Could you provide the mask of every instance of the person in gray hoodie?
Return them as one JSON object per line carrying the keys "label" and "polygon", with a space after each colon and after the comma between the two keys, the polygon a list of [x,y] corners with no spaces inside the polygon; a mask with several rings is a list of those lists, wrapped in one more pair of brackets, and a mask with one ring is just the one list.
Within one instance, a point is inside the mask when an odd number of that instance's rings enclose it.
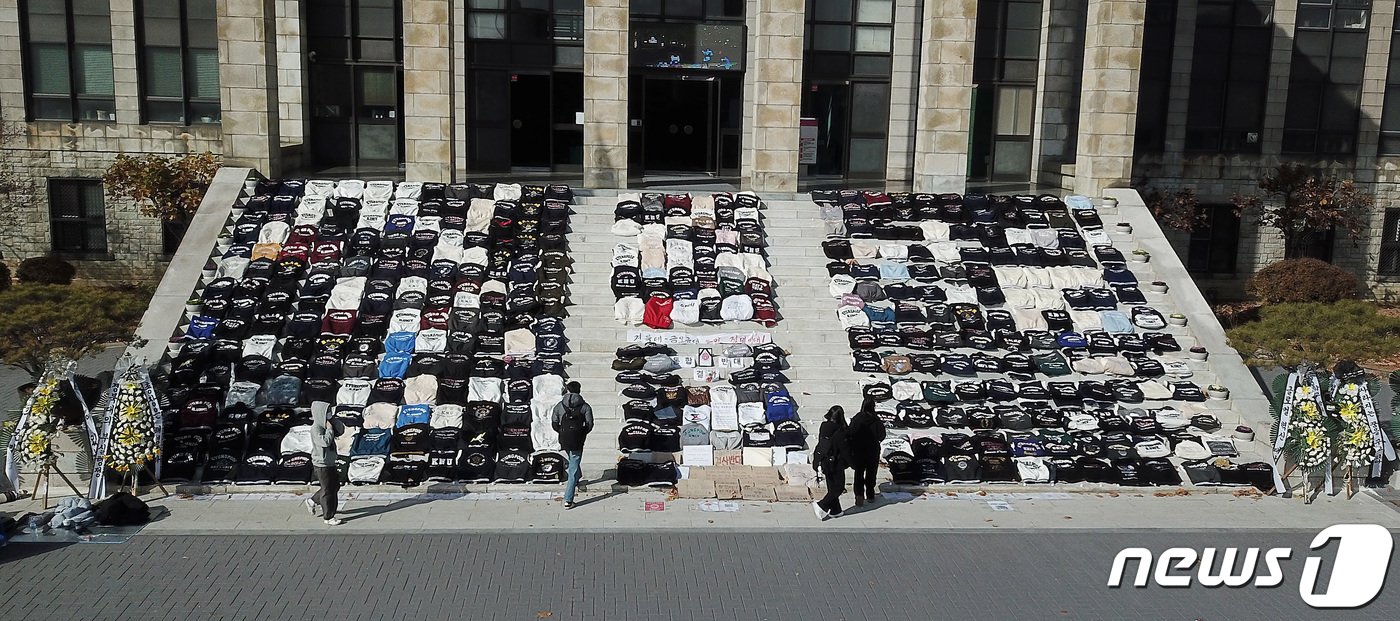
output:
{"label": "person in gray hoodie", "polygon": [[307,510],[314,516],[319,505],[324,521],[327,525],[340,525],[342,521],[336,518],[340,480],[337,458],[336,437],[344,433],[344,427],[341,421],[329,418],[330,405],[325,402],[313,402],[312,407],[313,420],[311,437],[313,449],[311,453],[312,464],[319,482],[319,489],[311,498],[304,501]]}
{"label": "person in gray hoodie", "polygon": [[559,435],[560,448],[565,451],[567,458],[566,474],[567,482],[564,497],[564,509],[571,509],[574,505],[575,492],[581,477],[580,461],[583,448],[588,433],[592,430],[594,422],[591,406],[582,398],[580,383],[571,380],[566,386],[566,391],[561,401],[555,407],[552,414],[552,427]]}

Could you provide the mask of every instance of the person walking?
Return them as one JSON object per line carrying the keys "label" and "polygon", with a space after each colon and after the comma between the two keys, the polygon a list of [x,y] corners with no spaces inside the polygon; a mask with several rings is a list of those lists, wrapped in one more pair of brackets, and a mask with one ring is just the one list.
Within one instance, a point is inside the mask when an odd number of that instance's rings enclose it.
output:
{"label": "person walking", "polygon": [[880,455],[881,442],[886,438],[886,430],[884,424],[875,413],[875,405],[872,399],[867,398],[863,402],[860,411],[849,421],[848,436],[854,473],[855,505],[860,508],[867,502],[873,503],[877,500],[876,479]]}
{"label": "person walking", "polygon": [[329,418],[330,404],[323,402],[313,402],[312,407],[313,418],[311,438],[313,449],[311,453],[312,464],[319,483],[319,489],[311,498],[304,501],[307,510],[314,516],[319,506],[325,524],[333,526],[343,524],[342,520],[335,518],[338,506],[338,493],[340,486],[340,477],[337,461],[336,437],[344,432],[343,422]]}
{"label": "person walking", "polygon": [[567,459],[566,471],[567,479],[564,501],[565,510],[575,507],[574,499],[581,475],[581,457],[587,434],[592,430],[594,422],[591,406],[582,398],[580,383],[571,380],[566,386],[562,400],[555,406],[552,416],[552,427],[559,435],[560,448],[565,451]]}
{"label": "person walking", "polygon": [[821,500],[813,503],[814,511],[819,519],[824,520],[831,517],[839,517],[842,513],[840,498],[845,486],[845,470],[852,461],[848,436],[848,427],[843,408],[838,405],[829,409],[819,431],[819,438],[814,454],[813,468],[821,473],[827,480],[827,493]]}

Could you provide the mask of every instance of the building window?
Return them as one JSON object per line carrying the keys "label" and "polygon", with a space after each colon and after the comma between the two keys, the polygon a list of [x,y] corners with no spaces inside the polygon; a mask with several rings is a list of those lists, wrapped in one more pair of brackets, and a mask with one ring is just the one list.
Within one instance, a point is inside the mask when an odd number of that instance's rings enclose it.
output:
{"label": "building window", "polygon": [[1298,4],[1297,25],[1284,123],[1282,151],[1288,153],[1331,155],[1349,155],[1354,153],[1359,119],[1359,102],[1368,38],[1370,0],[1304,0]]}
{"label": "building window", "polygon": [[556,67],[583,67],[583,0],[469,0],[467,37],[471,40],[468,55],[474,65],[494,65]]}
{"label": "building window", "polygon": [[1397,12],[1393,23],[1383,112],[1382,116],[1379,152],[1386,155],[1400,154],[1400,12]]}
{"label": "building window", "polygon": [[1168,105],[1172,62],[1175,50],[1176,0],[1147,0],[1145,14],[1139,94],[1134,147],[1137,153],[1161,153],[1165,145]]}
{"label": "building window", "polygon": [[190,124],[220,122],[216,11],[215,0],[140,0],[140,53],[144,118],[146,122]]}
{"label": "building window", "polygon": [[1186,151],[1218,153],[1259,153],[1272,46],[1273,0],[1200,0],[1196,22],[1185,143]]}
{"label": "building window", "polygon": [[76,179],[49,179],[50,224],[53,250],[56,254],[85,255],[105,254],[107,250],[106,226],[102,184],[99,180]]}
{"label": "building window", "polygon": [[28,0],[22,4],[24,20],[22,34],[25,57],[26,91],[29,117],[34,120],[83,121],[116,121],[109,7],[107,0]]}
{"label": "building window", "polygon": [[1400,276],[1400,209],[1393,208],[1385,210],[1385,216],[1378,268],[1378,273],[1383,276]]}
{"label": "building window", "polygon": [[1191,274],[1199,276],[1226,275],[1235,273],[1240,231],[1240,218],[1231,204],[1200,205],[1202,221],[1192,232],[1189,242],[1187,267]]}

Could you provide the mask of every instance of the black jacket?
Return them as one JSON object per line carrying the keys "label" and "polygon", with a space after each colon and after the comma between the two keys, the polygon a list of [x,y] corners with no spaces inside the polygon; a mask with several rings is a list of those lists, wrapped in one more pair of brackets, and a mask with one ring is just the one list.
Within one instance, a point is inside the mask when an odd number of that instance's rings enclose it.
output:
{"label": "black jacket", "polygon": [[848,438],[848,429],[833,421],[824,421],[820,427],[819,438],[814,454],[813,466],[824,471],[843,470],[854,462]]}
{"label": "black jacket", "polygon": [[850,421],[847,433],[851,454],[856,464],[879,460],[881,442],[886,438],[886,430],[882,421],[871,412],[860,411]]}

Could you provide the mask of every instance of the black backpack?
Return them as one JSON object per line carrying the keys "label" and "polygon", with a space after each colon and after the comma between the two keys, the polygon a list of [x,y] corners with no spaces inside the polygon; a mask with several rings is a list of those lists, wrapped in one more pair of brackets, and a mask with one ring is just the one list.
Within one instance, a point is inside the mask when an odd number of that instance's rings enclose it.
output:
{"label": "black backpack", "polygon": [[119,492],[96,504],[93,508],[94,515],[98,523],[108,526],[143,525],[150,521],[149,507],[145,502],[126,492]]}

